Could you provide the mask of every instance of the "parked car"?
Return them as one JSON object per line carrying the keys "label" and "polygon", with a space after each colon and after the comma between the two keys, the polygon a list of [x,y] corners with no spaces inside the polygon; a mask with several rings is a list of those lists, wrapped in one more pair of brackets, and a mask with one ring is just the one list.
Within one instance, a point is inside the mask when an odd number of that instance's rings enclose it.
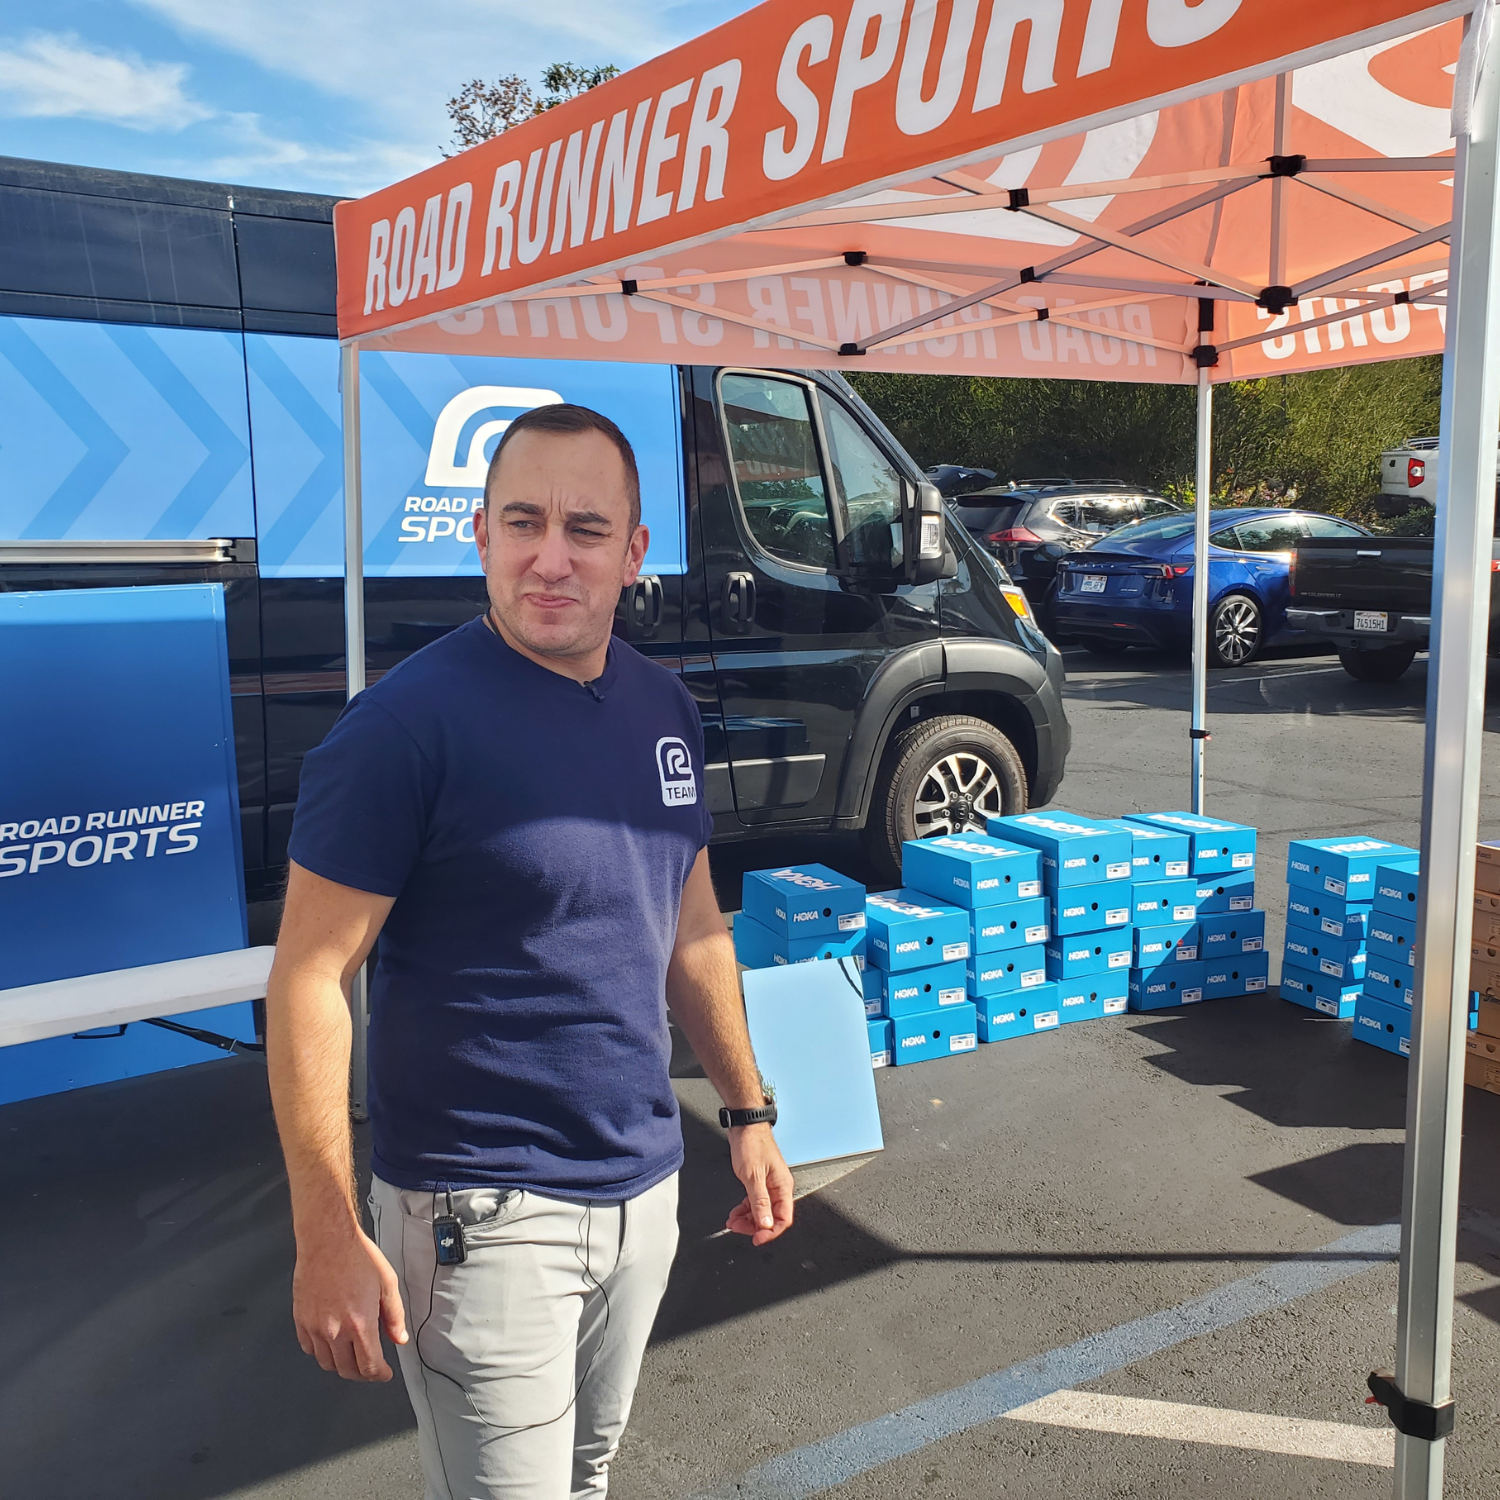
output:
{"label": "parked car", "polygon": [[[1050,615],[1056,633],[1101,654],[1119,653],[1134,645],[1179,649],[1191,646],[1194,575],[1194,516],[1187,512],[1147,519],[1117,531],[1059,561]],[[1209,564],[1209,658],[1218,667],[1240,667],[1252,662],[1265,646],[1302,638],[1302,633],[1286,621],[1292,552],[1304,539],[1368,537],[1364,527],[1314,512],[1259,508],[1229,508],[1211,512]]]}
{"label": "parked car", "polygon": [[1112,481],[1033,480],[959,495],[953,502],[966,529],[1006,570],[1037,606],[1042,604],[1050,588],[1059,557],[1087,546],[1121,526],[1160,514],[1182,514],[1182,507],[1153,492]]}
{"label": "parked car", "polygon": [[[641,579],[621,598],[615,633],[680,677],[699,707],[706,742],[705,797],[717,842],[824,829],[864,830],[873,859],[893,877],[905,838],[970,829],[1056,795],[1070,743],[1060,655],[1035,626],[1025,599],[946,511],[941,496],[854,390],[836,374],[571,361],[370,355],[365,418],[366,657],[371,681],[419,648],[482,613],[487,599],[471,531],[491,444],[518,409],[561,397],[613,415],[636,445],[651,541]],[[224,587],[243,856],[249,901],[271,903],[281,886],[302,758],[331,728],[346,697],[341,469],[331,199],[9,160],[0,163],[0,216],[26,251],[0,262],[0,362],[17,417],[0,445],[0,590],[79,589],[196,582]],[[103,455],[81,468],[68,423]],[[115,538],[94,548],[73,536]]]}
{"label": "parked car", "polygon": [[994,484],[996,476],[994,471],[953,464],[931,465],[926,471],[926,477],[946,499]]}
{"label": "parked car", "polygon": [[[1403,515],[1417,506],[1435,506],[1437,497],[1437,477],[1439,437],[1414,437],[1406,440],[1400,447],[1382,452],[1379,458],[1380,491],[1373,499],[1373,509],[1377,515],[1387,518]],[[1500,450],[1497,450],[1497,500],[1500,500]]]}

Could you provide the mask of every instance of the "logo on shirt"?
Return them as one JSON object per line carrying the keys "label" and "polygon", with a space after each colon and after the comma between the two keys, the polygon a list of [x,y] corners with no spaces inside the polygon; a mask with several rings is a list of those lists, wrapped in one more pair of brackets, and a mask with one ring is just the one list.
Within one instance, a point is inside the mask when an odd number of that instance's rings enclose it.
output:
{"label": "logo on shirt", "polygon": [[656,757],[660,780],[663,803],[668,806],[682,806],[695,804],[698,796],[696,781],[689,748],[680,737],[666,736],[658,740],[656,746]]}

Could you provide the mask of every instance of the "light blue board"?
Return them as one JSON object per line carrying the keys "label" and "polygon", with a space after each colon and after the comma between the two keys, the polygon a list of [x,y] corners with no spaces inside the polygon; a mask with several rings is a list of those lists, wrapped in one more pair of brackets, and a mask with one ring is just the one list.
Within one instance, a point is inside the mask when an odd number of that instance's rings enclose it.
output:
{"label": "light blue board", "polygon": [[787,1163],[794,1166],[882,1150],[883,1142],[859,973],[852,960],[821,960],[742,973],[748,1027],[762,1076],[774,1090],[779,1116],[774,1134]]}

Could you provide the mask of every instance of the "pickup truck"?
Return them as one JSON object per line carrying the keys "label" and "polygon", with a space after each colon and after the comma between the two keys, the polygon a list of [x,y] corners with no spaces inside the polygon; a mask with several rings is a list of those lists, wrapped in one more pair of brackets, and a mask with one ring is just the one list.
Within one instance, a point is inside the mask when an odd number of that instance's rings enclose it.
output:
{"label": "pickup truck", "polygon": [[[1430,632],[1434,542],[1433,538],[1371,536],[1355,538],[1314,538],[1299,542],[1293,552],[1287,625],[1302,630],[1310,641],[1325,640],[1337,650],[1342,666],[1353,678],[1369,682],[1393,681],[1405,673],[1418,651],[1427,649]],[[1500,648],[1500,591],[1492,591],[1490,606],[1490,653]],[[1491,570],[1500,572],[1500,543],[1494,543]]]}
{"label": "pickup truck", "polygon": [[[1375,514],[1389,519],[1406,513],[1417,506],[1435,506],[1437,491],[1437,469],[1439,442],[1438,437],[1416,437],[1406,440],[1400,447],[1382,452],[1379,457],[1380,491],[1372,500]],[[1497,487],[1500,487],[1500,452],[1497,452]]]}

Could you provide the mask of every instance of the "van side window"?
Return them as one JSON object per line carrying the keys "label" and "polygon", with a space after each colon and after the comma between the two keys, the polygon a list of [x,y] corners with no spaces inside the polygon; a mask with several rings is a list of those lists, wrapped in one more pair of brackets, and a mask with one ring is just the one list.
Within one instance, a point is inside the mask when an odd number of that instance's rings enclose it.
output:
{"label": "van side window", "polygon": [[807,386],[789,381],[730,373],[721,378],[720,393],[740,505],[753,539],[771,556],[802,565],[832,571],[836,560],[835,544]]}
{"label": "van side window", "polygon": [[898,474],[849,412],[837,401],[820,391],[819,395],[836,497],[843,510],[846,562],[855,567],[889,570],[900,564],[902,547],[902,489]]}

